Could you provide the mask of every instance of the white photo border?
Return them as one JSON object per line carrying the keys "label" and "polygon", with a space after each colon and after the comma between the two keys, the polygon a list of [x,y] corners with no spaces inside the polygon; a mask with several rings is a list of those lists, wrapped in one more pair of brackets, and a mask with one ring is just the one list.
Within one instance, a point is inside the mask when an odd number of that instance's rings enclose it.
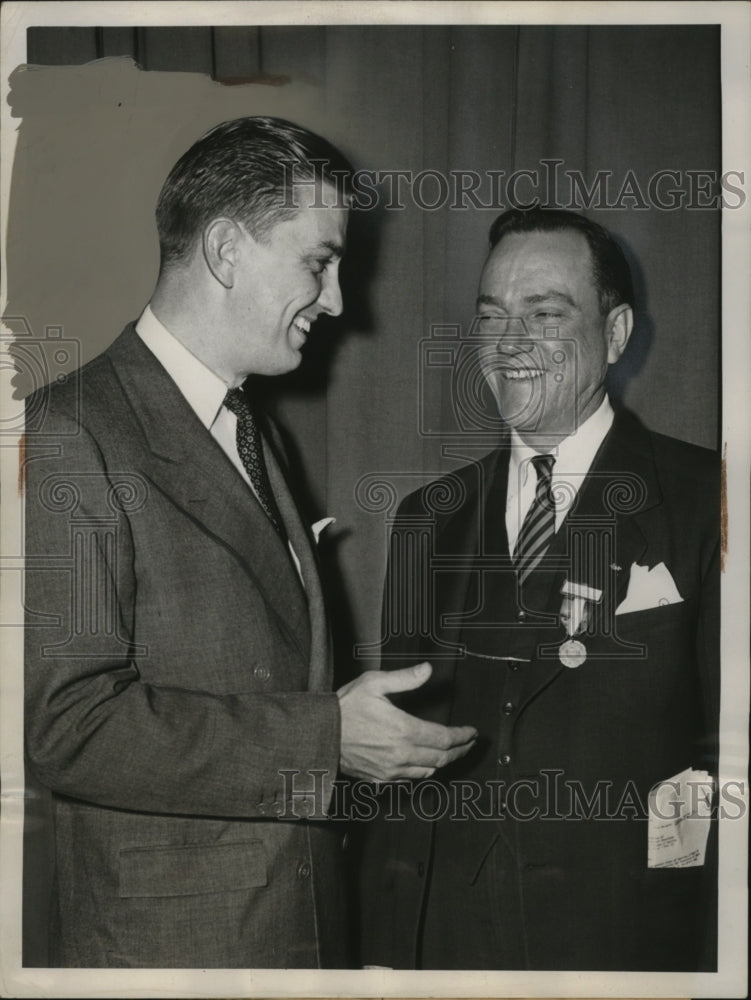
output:
{"label": "white photo border", "polygon": [[[2,667],[0,673],[0,747],[2,770],[2,824],[0,830],[0,991],[7,996],[74,997],[282,997],[286,996],[439,997],[742,997],[746,995],[747,936],[746,932],[747,822],[720,822],[720,893],[718,973],[443,972],[230,970],[90,970],[26,968],[21,965],[22,859],[24,788],[22,732],[23,628],[7,624],[22,606],[22,553],[18,536],[23,504],[16,488],[18,453],[4,444],[0,451],[2,483]],[[751,108],[748,61],[751,48],[751,7],[745,3],[637,2],[518,3],[506,2],[310,2],[303,5],[268,2],[165,3],[11,2],[2,8],[2,248],[6,247],[10,181],[17,127],[8,105],[10,71],[26,61],[26,28],[33,25],[151,25],[404,24],[721,24],[723,168],[751,172]],[[721,730],[733,743],[733,761],[721,756],[720,782],[743,780],[747,813],[749,669],[748,643],[749,593],[749,482],[751,475],[751,303],[748,277],[751,272],[751,199],[740,208],[724,212],[722,229],[723,403],[722,443],[726,463],[728,543],[723,579],[723,671]],[[12,366],[5,355],[0,370],[0,420],[9,412]],[[2,255],[3,306],[7,287],[6,254]]]}

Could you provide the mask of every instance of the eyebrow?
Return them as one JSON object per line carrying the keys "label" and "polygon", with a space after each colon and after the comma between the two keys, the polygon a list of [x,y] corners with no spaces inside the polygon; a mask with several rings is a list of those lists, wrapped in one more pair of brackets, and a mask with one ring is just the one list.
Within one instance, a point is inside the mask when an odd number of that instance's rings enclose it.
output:
{"label": "eyebrow", "polygon": [[316,253],[322,250],[328,250],[332,256],[341,258],[343,256],[345,249],[344,245],[335,241],[326,240],[317,244],[312,248],[311,253]]}
{"label": "eyebrow", "polygon": [[[571,307],[576,308],[576,303],[568,294],[556,290],[550,289],[543,293],[538,293],[530,295],[524,297],[523,302],[526,304],[532,305],[551,300],[557,300],[562,301],[570,305]],[[477,306],[486,305],[494,306],[501,309],[505,308],[503,302],[498,298],[494,296],[486,294],[480,294],[477,299]]]}
{"label": "eyebrow", "polygon": [[499,299],[493,296],[486,294],[480,294],[477,298],[476,303],[478,307],[481,305],[491,305],[499,308],[503,308],[503,305]]}
{"label": "eyebrow", "polygon": [[571,306],[576,308],[576,303],[572,297],[566,293],[552,289],[550,289],[543,293],[525,296],[524,303],[535,304],[553,299],[565,302]]}

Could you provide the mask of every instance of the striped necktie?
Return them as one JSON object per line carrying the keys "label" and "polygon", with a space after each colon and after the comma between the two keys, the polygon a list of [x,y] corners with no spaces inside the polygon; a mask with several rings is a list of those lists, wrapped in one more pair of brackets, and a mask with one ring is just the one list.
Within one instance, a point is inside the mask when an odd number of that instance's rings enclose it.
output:
{"label": "striped necktie", "polygon": [[555,533],[555,501],[551,491],[553,466],[555,462],[554,455],[535,455],[531,460],[537,475],[537,482],[535,496],[521,527],[513,554],[519,585],[523,585],[529,575],[538,565],[547,551]]}
{"label": "striped necktie", "polygon": [[256,418],[241,387],[228,390],[223,404],[237,416],[236,440],[237,450],[261,506],[282,538],[285,538],[284,526],[272,491],[264,458],[261,436]]}

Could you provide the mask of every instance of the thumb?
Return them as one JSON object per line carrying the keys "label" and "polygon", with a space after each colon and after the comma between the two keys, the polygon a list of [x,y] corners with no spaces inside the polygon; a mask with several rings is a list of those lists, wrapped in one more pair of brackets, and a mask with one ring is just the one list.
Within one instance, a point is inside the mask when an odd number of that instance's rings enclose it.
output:
{"label": "thumb", "polygon": [[426,682],[432,673],[432,668],[429,663],[424,662],[417,665],[393,671],[385,671],[381,673],[380,678],[382,682],[381,689],[383,693],[391,693],[411,690],[417,688]]}

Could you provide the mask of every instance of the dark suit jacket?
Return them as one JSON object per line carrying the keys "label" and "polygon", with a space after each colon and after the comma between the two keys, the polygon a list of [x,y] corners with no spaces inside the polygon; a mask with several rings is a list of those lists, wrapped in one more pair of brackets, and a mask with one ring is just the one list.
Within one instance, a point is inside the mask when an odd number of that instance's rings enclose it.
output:
{"label": "dark suit jacket", "polygon": [[[704,969],[714,967],[716,886],[713,831],[704,867],[648,870],[646,809],[650,787],[690,767],[716,772],[719,697],[719,465],[713,453],[646,431],[632,416],[620,412],[597,455],[576,501],[519,603],[504,520],[509,454],[507,438],[497,451],[408,497],[399,509],[392,536],[384,609],[384,667],[398,667],[429,658],[435,670],[429,684],[403,699],[403,706],[435,721],[477,725],[481,735],[475,750],[439,777],[476,783],[483,790],[475,805],[482,818],[447,821],[435,847],[437,823],[425,819],[445,803],[438,795],[403,810],[407,819],[373,823],[366,833],[363,881],[363,962],[410,968],[431,950],[422,930],[427,898],[443,907],[447,940],[438,960],[453,969],[467,960],[487,968],[574,969]],[[569,670],[559,662],[561,586],[566,578],[604,591],[590,634],[582,637],[590,653],[584,665]],[[684,601],[613,616],[627,590],[632,563],[651,568],[663,562]],[[488,655],[514,656],[516,660],[489,660]],[[482,885],[487,896],[472,904]]]}
{"label": "dark suit jacket", "polygon": [[340,875],[341,830],[320,820],[328,802],[339,759],[339,715],[336,695],[332,693],[328,633],[312,540],[286,487],[277,443],[264,439],[269,474],[286,529],[301,562],[304,588],[278,535],[239,474],[195,415],[168,375],[130,326],[106,352],[60,386],[32,395],[27,406],[26,469],[27,551],[26,752],[41,781],[54,791],[56,854],[56,964],[75,966],[309,967],[344,964]]}

